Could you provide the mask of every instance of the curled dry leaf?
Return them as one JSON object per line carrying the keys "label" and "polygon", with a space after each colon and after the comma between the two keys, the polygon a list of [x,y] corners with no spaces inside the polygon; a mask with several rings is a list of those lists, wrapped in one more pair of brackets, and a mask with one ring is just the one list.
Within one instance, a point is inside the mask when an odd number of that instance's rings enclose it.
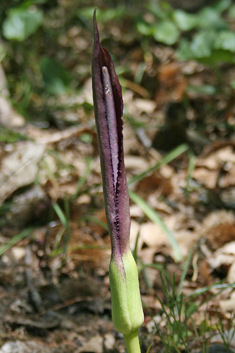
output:
{"label": "curled dry leaf", "polygon": [[220,210],[218,211],[212,212],[204,218],[203,222],[200,228],[201,237],[205,239],[210,249],[214,250],[218,249],[225,244],[235,240],[235,217],[233,212],[231,211]]}
{"label": "curled dry leaf", "polygon": [[0,204],[9,196],[16,190],[21,187],[28,185],[34,182],[36,178],[38,172],[39,166],[39,162],[41,159],[45,150],[45,146],[40,144],[36,144],[32,142],[17,143],[17,148],[14,152],[10,153],[3,159],[1,163],[0,186]]}

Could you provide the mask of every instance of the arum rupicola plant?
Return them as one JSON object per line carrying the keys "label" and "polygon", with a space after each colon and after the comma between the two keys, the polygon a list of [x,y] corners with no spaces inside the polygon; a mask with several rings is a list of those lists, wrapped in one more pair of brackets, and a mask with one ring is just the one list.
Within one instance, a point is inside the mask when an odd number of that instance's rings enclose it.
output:
{"label": "arum rupicola plant", "polygon": [[125,342],[129,353],[136,353],[140,352],[138,333],[138,328],[142,325],[144,318],[140,295],[137,266],[131,252],[129,239],[130,235],[130,219],[128,190],[124,162],[123,139],[123,123],[122,119],[123,109],[122,90],[116,74],[113,62],[109,53],[105,49],[100,46],[99,35],[95,14],[94,12],[94,45],[92,69],[92,74],[93,96],[100,157],[103,188],[106,215],[111,241],[112,252],[110,264],[109,272],[112,306],[112,317],[115,328],[124,335]]}

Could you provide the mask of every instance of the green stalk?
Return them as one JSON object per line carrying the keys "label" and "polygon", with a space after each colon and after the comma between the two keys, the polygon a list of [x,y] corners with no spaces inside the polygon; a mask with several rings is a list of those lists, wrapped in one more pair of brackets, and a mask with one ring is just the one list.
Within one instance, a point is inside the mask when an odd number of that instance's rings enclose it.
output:
{"label": "green stalk", "polygon": [[141,353],[140,347],[138,334],[138,330],[134,331],[129,333],[130,334],[124,335],[124,338],[127,349],[127,352],[130,353]]}

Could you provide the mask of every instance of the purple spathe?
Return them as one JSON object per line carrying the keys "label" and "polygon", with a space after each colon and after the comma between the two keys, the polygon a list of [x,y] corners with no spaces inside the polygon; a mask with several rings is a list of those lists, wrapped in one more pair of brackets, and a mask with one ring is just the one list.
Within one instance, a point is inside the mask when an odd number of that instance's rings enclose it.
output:
{"label": "purple spathe", "polygon": [[122,266],[122,256],[130,250],[129,246],[130,224],[129,199],[124,162],[123,139],[123,123],[122,119],[123,109],[122,90],[116,74],[113,62],[108,52],[100,46],[99,36],[95,14],[94,12],[94,46],[92,68],[92,75],[93,95],[97,133],[99,146],[104,197],[107,222],[111,238],[112,250],[112,256],[114,260]]}

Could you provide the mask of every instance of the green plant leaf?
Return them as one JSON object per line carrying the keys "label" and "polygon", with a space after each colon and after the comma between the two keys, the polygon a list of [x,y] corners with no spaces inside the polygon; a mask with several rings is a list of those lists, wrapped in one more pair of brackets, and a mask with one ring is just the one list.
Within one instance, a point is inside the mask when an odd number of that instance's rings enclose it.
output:
{"label": "green plant leaf", "polygon": [[198,61],[204,64],[208,65],[212,65],[212,66],[216,65],[220,63],[235,63],[235,58],[234,53],[230,52],[232,51],[220,50],[216,50],[214,49],[209,57],[199,58]]}
{"label": "green plant leaf", "polygon": [[153,30],[153,29],[152,25],[150,25],[147,23],[141,20],[142,21],[138,21],[136,27],[137,25],[137,28],[138,32],[142,34],[143,35],[147,36],[152,34]]}
{"label": "green plant leaf", "polygon": [[171,14],[172,10],[168,3],[165,3],[163,7],[163,3],[159,4],[158,4],[155,2],[149,2],[146,6],[146,7],[150,12],[151,14],[155,15],[158,19],[165,20],[168,18],[170,12]]}
{"label": "green plant leaf", "polygon": [[173,18],[178,28],[183,31],[188,31],[192,29],[197,26],[198,20],[197,16],[193,14],[186,13],[185,11],[181,10],[175,10],[173,14]]}
{"label": "green plant leaf", "polygon": [[220,13],[211,7],[204,7],[200,12],[198,16],[198,23],[199,27],[204,28],[218,30],[227,28],[227,24],[226,23],[221,17]]}
{"label": "green plant leaf", "polygon": [[211,55],[212,50],[214,43],[216,35],[217,34],[213,31],[201,31],[197,33],[196,33],[192,41],[190,46],[193,54],[195,58],[208,57]]}
{"label": "green plant leaf", "polygon": [[182,39],[180,42],[177,54],[178,59],[181,60],[186,60],[202,58],[206,57],[210,57],[213,47],[216,35],[217,34],[213,31],[204,31],[202,30],[195,34],[191,42],[191,44],[188,40]]}
{"label": "green plant leaf", "polygon": [[221,14],[223,12],[229,8],[231,4],[231,0],[222,0],[220,1],[213,6],[214,9]]}
{"label": "green plant leaf", "polygon": [[232,18],[235,18],[235,4],[234,4],[229,8],[228,12],[228,16]]}
{"label": "green plant leaf", "polygon": [[235,90],[235,80],[233,80],[230,82],[230,86],[233,87],[231,88]]}
{"label": "green plant leaf", "polygon": [[45,90],[49,93],[56,95],[58,95],[66,93],[70,87],[70,77],[68,73],[62,64],[56,60],[52,58],[47,57],[43,57],[40,63],[40,67],[45,85]]}
{"label": "green plant leaf", "polygon": [[4,46],[0,44],[0,64],[1,62],[5,56],[6,55],[6,51]]}
{"label": "green plant leaf", "polygon": [[190,46],[190,42],[186,39],[184,39],[182,38],[179,43],[179,46],[176,53],[177,55],[177,59],[180,60],[185,61],[190,60],[194,58],[194,55],[192,51]]}
{"label": "green plant leaf", "polygon": [[7,14],[7,17],[4,22],[2,28],[4,37],[9,40],[24,41],[26,38],[35,33],[43,21],[43,12],[35,6],[31,6],[26,9],[22,8],[18,8],[10,9]]}
{"label": "green plant leaf", "polygon": [[196,92],[210,95],[214,95],[217,91],[217,88],[215,86],[207,84],[202,84],[204,85],[198,85],[192,86],[194,85],[188,85],[187,90],[187,92]]}
{"label": "green plant leaf", "polygon": [[159,23],[154,26],[153,31],[153,35],[156,41],[169,45],[170,45],[174,44],[178,40],[180,33],[179,31],[173,22],[167,20]]}
{"label": "green plant leaf", "polygon": [[[115,8],[101,9],[98,11],[96,16],[98,21],[105,22],[106,22],[118,19],[118,18],[122,18],[126,13],[126,9],[124,6],[120,5]],[[77,13],[78,18],[83,19],[92,19],[94,11],[94,6],[86,6],[86,7],[79,9],[79,11]]]}
{"label": "green plant leaf", "polygon": [[194,45],[187,40],[183,39],[180,41],[179,46],[177,52],[177,56],[178,60],[182,60],[184,61],[194,59],[204,64],[213,66],[217,64],[222,62],[231,63],[235,63],[235,58],[233,52],[227,50],[221,49],[213,49],[216,39],[216,35],[213,41],[210,44],[210,37],[206,38],[206,33],[202,36],[200,35],[193,43]]}
{"label": "green plant leaf", "polygon": [[221,49],[228,50],[232,52],[235,52],[235,33],[231,31],[227,30],[228,31],[222,31],[218,33],[216,38],[215,41],[214,48],[217,49]]}

